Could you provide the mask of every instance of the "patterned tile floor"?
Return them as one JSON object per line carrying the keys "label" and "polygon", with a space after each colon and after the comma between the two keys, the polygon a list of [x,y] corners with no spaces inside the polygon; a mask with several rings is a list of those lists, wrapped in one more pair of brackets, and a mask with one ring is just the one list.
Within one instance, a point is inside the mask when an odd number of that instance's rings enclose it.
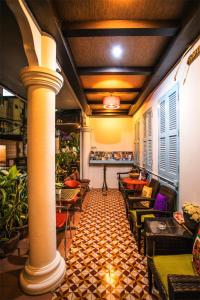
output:
{"label": "patterned tile floor", "polygon": [[122,197],[120,192],[116,190],[109,190],[107,196],[103,196],[100,190],[92,190],[86,197],[86,206],[82,214],[80,223],[73,239],[72,244],[67,254],[66,269],[66,274],[65,279],[61,286],[55,291],[52,300],[65,299],[83,299],[81,300],[104,299],[110,300],[115,299],[144,299],[148,300],[152,299],[147,290],[146,258],[138,253],[136,243],[130,231],[128,223],[125,214]]}

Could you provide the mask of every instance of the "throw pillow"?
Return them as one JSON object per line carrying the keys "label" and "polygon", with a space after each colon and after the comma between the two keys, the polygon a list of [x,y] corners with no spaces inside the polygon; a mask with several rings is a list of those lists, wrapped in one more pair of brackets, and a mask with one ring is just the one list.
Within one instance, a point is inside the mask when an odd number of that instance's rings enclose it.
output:
{"label": "throw pillow", "polygon": [[65,186],[69,188],[77,188],[80,184],[81,183],[75,180],[65,180],[64,183]]}
{"label": "throw pillow", "polygon": [[166,211],[167,209],[167,200],[168,200],[167,196],[164,195],[160,193],[158,193],[155,200],[154,205],[154,209],[162,211]]}
{"label": "throw pillow", "polygon": [[[152,194],[152,187],[144,186],[142,190],[141,197],[151,198]],[[144,201],[140,202],[146,207],[149,208],[150,204],[150,202],[148,201]]]}
{"label": "throw pillow", "polygon": [[193,265],[195,270],[198,275],[200,275],[200,228],[199,226],[198,232],[196,238],[194,242],[192,254],[193,254]]}
{"label": "throw pillow", "polygon": [[144,186],[143,187],[141,196],[144,197],[151,198],[152,194],[152,187]]}

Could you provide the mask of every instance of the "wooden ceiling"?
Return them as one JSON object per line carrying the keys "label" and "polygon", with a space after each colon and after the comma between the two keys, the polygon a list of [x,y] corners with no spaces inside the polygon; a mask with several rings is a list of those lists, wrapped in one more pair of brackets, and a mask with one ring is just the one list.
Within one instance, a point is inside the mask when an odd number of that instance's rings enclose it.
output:
{"label": "wooden ceiling", "polygon": [[[190,42],[194,40],[200,32],[199,20],[200,16],[200,0],[101,0],[36,0],[27,0],[28,5],[42,29],[55,37],[58,47],[58,58],[63,70],[69,81],[86,114],[95,116],[120,115],[130,116],[134,114],[148,95],[158,84],[183,53]],[[115,110],[107,110],[103,108],[103,98],[111,94],[119,96],[121,101],[120,109]],[[113,57],[111,49],[116,45],[122,48],[122,56],[118,59]]]}

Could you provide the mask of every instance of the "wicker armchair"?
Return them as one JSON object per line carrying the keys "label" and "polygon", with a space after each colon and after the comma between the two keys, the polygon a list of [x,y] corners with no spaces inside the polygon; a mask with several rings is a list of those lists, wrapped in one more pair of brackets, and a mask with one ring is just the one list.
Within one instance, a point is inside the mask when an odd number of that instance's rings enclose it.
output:
{"label": "wicker armchair", "polygon": [[167,255],[159,255],[152,257],[148,257],[148,268],[149,288],[149,292],[152,293],[152,280],[154,280],[160,296],[162,300],[200,300],[200,276],[196,275],[192,263],[192,253],[188,254],[186,250],[184,254],[184,249],[180,249],[180,254],[170,255],[170,248]]}
{"label": "wicker armchair", "polygon": [[[176,191],[169,187],[165,185],[161,186],[158,192],[163,195],[167,197],[167,210],[164,211],[156,209],[153,208],[154,204],[154,203],[156,199],[150,198],[146,198],[145,197],[145,201],[150,203],[149,208],[143,208],[130,210],[130,225],[132,232],[136,234],[138,247],[138,251],[140,252],[141,246],[141,237],[142,231],[144,228],[144,222],[145,218],[154,218],[157,216],[171,217],[176,208],[176,195],[177,197]],[[135,199],[136,202],[140,202],[144,199],[139,197],[138,198],[137,200]]]}

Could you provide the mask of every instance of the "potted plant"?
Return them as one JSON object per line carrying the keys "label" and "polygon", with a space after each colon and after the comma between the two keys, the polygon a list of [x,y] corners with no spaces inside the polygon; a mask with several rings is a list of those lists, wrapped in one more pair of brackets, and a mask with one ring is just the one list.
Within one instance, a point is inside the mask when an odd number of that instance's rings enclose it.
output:
{"label": "potted plant", "polygon": [[188,202],[186,202],[185,204],[184,202],[182,209],[183,209],[183,213],[185,224],[187,227],[189,229],[194,232],[196,230],[197,226],[200,221],[200,206],[198,206]]}
{"label": "potted plant", "polygon": [[27,228],[28,218],[28,214],[27,191],[27,186],[26,182],[27,177],[26,174],[22,174],[19,170],[17,170],[16,166],[12,166],[9,170],[0,170],[0,248],[4,250],[4,254],[13,250],[13,249],[17,244],[20,234],[19,232],[21,227],[24,229],[25,224]]}
{"label": "potted plant", "polygon": [[77,157],[75,153],[71,151],[64,151],[66,152],[61,152],[57,154],[56,155],[56,182],[63,182],[63,181],[65,177],[70,175],[72,172],[73,163],[77,162],[76,161],[76,157]]}

